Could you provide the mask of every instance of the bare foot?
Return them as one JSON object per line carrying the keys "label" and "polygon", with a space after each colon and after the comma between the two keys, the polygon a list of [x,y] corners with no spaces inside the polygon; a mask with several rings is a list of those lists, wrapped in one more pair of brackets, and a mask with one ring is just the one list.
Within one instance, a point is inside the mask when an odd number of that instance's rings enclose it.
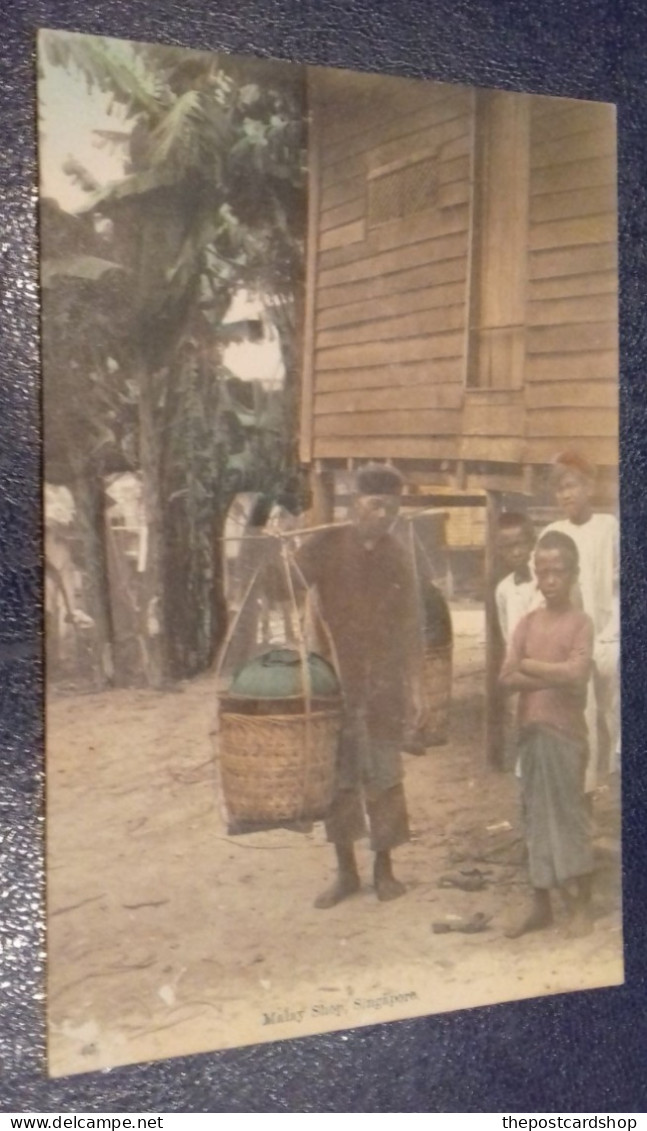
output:
{"label": "bare foot", "polygon": [[551,909],[540,908],[533,906],[521,920],[507,928],[504,932],[505,937],[513,939],[520,937],[527,933],[547,928],[552,925],[553,919]]}
{"label": "bare foot", "polygon": [[360,885],[359,877],[353,874],[341,873],[333,884],[314,900],[314,905],[316,909],[328,909],[333,907],[347,898],[359,891]]}
{"label": "bare foot", "polygon": [[400,897],[405,893],[406,889],[405,885],[391,876],[383,876],[376,879],[375,883],[377,898],[381,901],[390,901]]}

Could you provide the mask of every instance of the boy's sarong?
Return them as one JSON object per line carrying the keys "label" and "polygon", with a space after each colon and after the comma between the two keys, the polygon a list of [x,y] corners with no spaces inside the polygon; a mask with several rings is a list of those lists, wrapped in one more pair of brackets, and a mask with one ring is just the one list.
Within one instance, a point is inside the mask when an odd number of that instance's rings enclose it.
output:
{"label": "boy's sarong", "polygon": [[530,883],[535,888],[546,889],[561,885],[567,880],[590,873],[593,869],[591,817],[584,790],[587,750],[585,745],[562,737],[553,732],[536,727],[522,732],[519,742],[519,758],[523,812],[529,861]]}

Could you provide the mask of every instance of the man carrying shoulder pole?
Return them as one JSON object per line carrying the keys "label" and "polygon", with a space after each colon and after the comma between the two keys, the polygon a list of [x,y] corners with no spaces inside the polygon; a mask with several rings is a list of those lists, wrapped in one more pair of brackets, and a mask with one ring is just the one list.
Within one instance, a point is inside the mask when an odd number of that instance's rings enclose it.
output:
{"label": "man carrying shoulder pole", "polygon": [[378,900],[392,900],[405,893],[404,885],[394,877],[390,853],[410,838],[404,790],[401,751],[406,734],[422,725],[422,646],[418,600],[413,572],[405,550],[390,531],[398,514],[404,482],[399,472],[390,466],[370,463],[358,470],[350,524],[331,528],[313,535],[298,551],[296,562],[308,586],[316,590],[318,609],[330,632],[338,662],[344,700],[344,715],[338,748],[336,792],[325,823],[328,839],[334,845],[338,872],[332,885],[315,900],[315,906],[328,909],[358,891],[361,884],[353,845],[369,831],[374,858],[373,879]]}

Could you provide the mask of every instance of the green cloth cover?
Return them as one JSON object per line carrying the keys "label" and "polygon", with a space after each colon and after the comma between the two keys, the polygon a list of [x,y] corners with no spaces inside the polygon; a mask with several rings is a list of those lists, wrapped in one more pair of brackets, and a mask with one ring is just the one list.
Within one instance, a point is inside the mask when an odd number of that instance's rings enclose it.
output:
{"label": "green cloth cover", "polygon": [[[269,699],[280,699],[304,694],[304,683],[301,672],[301,655],[294,649],[279,648],[267,652],[251,661],[238,670],[232,683],[231,693],[240,696]],[[334,696],[339,694],[339,684],[333,668],[326,660],[314,653],[309,653],[308,660],[311,695],[317,697]]]}

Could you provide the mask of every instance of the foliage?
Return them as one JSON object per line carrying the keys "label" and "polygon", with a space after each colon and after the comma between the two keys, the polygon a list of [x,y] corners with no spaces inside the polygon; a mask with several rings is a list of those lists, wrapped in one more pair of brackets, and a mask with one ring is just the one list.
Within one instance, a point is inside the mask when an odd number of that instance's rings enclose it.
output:
{"label": "foliage", "polygon": [[127,376],[130,359],[128,332],[130,316],[124,285],[125,271],[121,265],[99,253],[104,250],[89,218],[78,218],[63,212],[53,200],[41,201],[42,356],[44,373],[45,447],[46,474],[50,481],[65,483],[72,488],[80,475],[95,478],[135,465],[134,434],[136,427],[136,391]]}
{"label": "foliage", "polygon": [[122,202],[135,198],[140,205],[149,205],[155,195],[170,199],[178,231],[158,282],[179,299],[200,272],[206,285],[232,292],[242,286],[269,296],[292,297],[303,269],[305,131],[303,77],[301,70],[251,59],[245,59],[47,31],[41,34],[42,55],[50,64],[75,68],[83,74],[88,86],[110,96],[125,128],[98,135],[100,143],[123,148],[126,171],[124,179],[88,195],[88,208],[112,211]]}
{"label": "foliage", "polygon": [[[265,62],[47,31],[39,39],[42,65],[67,68],[83,76],[89,90],[108,96],[116,116],[116,129],[98,133],[97,141],[123,154],[124,176],[103,188],[73,159],[66,169],[88,195],[84,212],[59,240],[51,238],[61,220],[45,209],[43,257],[45,352],[56,375],[54,397],[63,392],[78,443],[77,462],[102,474],[108,464],[141,467],[152,540],[147,599],[162,610],[166,647],[161,666],[182,675],[208,664],[223,629],[222,597],[218,590],[220,548],[217,541],[229,500],[236,489],[255,489],[282,480],[292,466],[296,377],[295,329],[299,321],[303,268],[305,116],[302,71]],[[279,404],[257,394],[252,404],[242,404],[220,361],[222,320],[233,295],[242,287],[263,296],[281,331],[289,376]],[[63,461],[63,444],[53,445]],[[177,578],[185,581],[180,599]]]}

